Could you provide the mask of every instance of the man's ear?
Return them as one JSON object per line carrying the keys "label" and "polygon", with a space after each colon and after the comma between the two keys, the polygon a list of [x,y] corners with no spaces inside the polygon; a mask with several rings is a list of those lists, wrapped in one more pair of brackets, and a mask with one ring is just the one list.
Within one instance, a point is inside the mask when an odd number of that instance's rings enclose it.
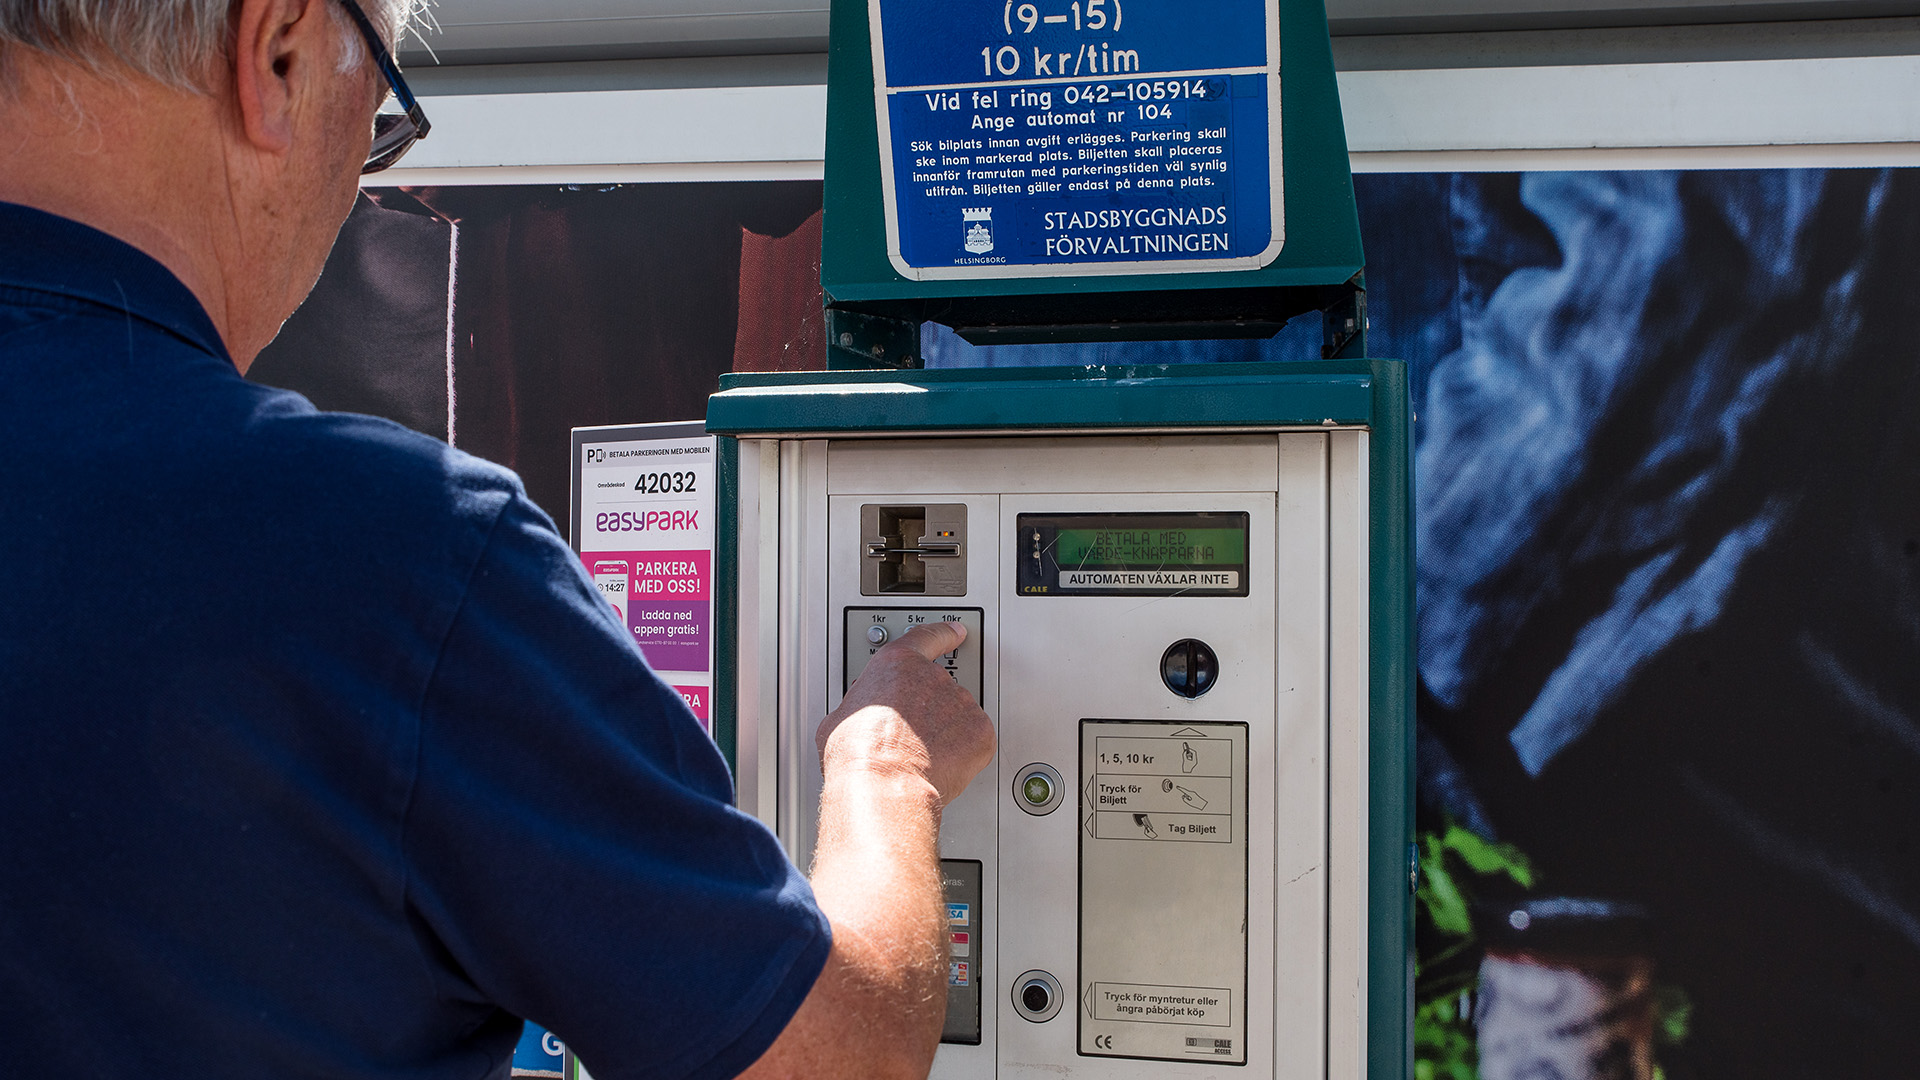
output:
{"label": "man's ear", "polygon": [[338,38],[325,0],[240,0],[235,18],[235,32],[231,60],[232,78],[243,136],[258,149],[273,154],[283,154],[293,145],[296,111],[302,87],[316,72],[330,72],[335,59],[326,45]]}

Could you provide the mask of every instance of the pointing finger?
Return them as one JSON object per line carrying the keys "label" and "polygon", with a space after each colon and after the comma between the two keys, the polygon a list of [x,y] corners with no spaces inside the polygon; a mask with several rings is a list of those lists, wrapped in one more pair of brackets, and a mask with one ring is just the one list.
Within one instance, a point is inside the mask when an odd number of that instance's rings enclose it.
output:
{"label": "pointing finger", "polygon": [[956,622],[920,623],[897,640],[928,660],[935,660],[947,653],[954,651],[964,641],[966,634],[964,626]]}

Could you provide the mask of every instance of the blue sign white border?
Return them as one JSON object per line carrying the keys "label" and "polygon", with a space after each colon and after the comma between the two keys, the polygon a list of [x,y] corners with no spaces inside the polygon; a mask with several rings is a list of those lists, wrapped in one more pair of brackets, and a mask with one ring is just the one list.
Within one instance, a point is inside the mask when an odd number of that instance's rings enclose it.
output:
{"label": "blue sign white border", "polygon": [[[1239,68],[1184,72],[1152,73],[1150,78],[1178,78],[1220,74],[1264,74],[1268,75],[1269,163],[1272,240],[1258,255],[1233,258],[1120,262],[1086,261],[1039,264],[981,264],[923,268],[911,266],[903,257],[899,224],[899,209],[880,0],[868,0],[872,74],[876,101],[877,130],[888,257],[896,272],[908,280],[921,281],[1185,274],[1263,269],[1277,258],[1285,243],[1284,192],[1280,57],[1280,0],[1266,0],[1267,60],[1264,69]],[[900,91],[971,90],[1017,85],[1066,85],[1086,82],[1084,78],[1058,77],[1023,80],[1010,79],[946,85],[902,87]]]}

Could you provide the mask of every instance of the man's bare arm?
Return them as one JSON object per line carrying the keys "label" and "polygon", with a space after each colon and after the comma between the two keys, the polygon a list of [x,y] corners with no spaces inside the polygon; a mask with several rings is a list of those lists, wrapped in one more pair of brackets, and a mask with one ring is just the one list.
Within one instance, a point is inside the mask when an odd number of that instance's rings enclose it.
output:
{"label": "man's bare arm", "polygon": [[995,737],[985,714],[933,659],[959,646],[966,632],[955,624],[919,626],[878,654],[819,732],[824,781],[812,884],[817,900],[833,925],[835,943],[814,988],[774,1045],[743,1076],[752,1080],[807,1077],[920,1078],[928,1074],[943,1022],[945,1003],[945,910],[937,859],[940,811],[992,758]]}

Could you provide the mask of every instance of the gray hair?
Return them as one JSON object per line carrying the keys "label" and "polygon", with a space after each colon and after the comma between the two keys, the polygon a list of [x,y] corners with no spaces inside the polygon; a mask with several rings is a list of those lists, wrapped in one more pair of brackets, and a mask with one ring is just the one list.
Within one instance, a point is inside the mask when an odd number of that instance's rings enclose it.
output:
{"label": "gray hair", "polygon": [[[182,90],[204,90],[213,65],[226,54],[230,38],[233,0],[0,0],[0,72],[4,72],[6,54],[18,47],[75,61],[104,72],[121,67]],[[375,26],[385,26],[396,41],[411,22],[419,0],[360,0]],[[345,32],[342,65],[352,67],[365,59],[359,36],[349,19],[331,0],[326,0]]]}

